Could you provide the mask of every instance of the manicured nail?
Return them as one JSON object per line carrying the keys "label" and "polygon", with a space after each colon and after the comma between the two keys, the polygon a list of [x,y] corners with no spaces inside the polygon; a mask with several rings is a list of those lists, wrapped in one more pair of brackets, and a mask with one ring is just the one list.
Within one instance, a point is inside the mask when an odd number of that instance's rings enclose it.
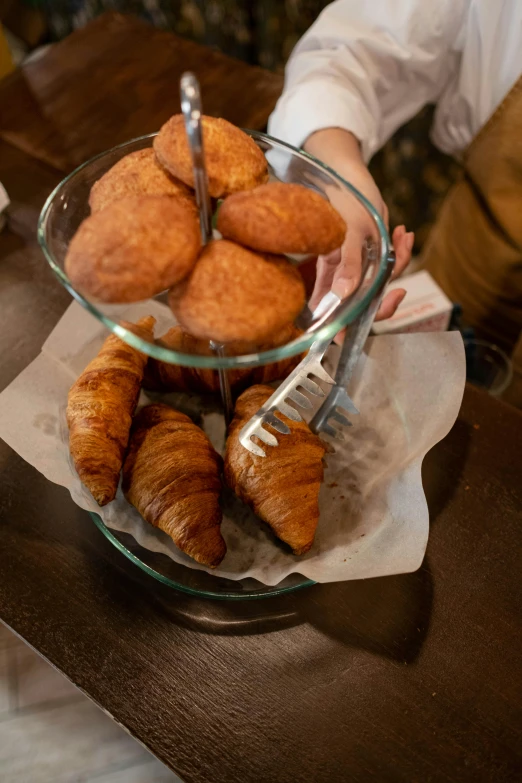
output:
{"label": "manicured nail", "polygon": [[354,290],[356,286],[357,282],[354,278],[340,278],[333,282],[332,288],[332,292],[338,296],[342,300],[349,296]]}
{"label": "manicured nail", "polygon": [[411,253],[414,243],[414,232],[410,232],[405,235],[405,238],[406,236],[405,242],[407,250]]}

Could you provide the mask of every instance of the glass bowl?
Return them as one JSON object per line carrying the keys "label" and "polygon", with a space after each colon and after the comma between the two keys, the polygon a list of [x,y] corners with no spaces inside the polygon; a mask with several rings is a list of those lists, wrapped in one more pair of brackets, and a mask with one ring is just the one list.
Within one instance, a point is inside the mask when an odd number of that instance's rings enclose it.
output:
{"label": "glass bowl", "polygon": [[[122,314],[130,305],[105,305],[88,299],[73,287],[64,270],[64,263],[69,243],[81,223],[89,214],[88,198],[92,185],[117,162],[129,153],[151,146],[155,134],[144,136],[113,148],[83,164],[62,181],[48,198],[41,212],[38,227],[38,239],[47,260],[58,279],[78,302],[121,339],[150,356],[172,364],[211,369],[257,366],[302,353],[317,339],[329,339],[344,327],[352,323],[367,307],[380,287],[385,276],[389,251],[389,241],[386,229],[379,215],[362,194],[327,167],[307,154],[260,133],[246,130],[266,156],[271,179],[308,186],[330,201],[343,215],[349,215],[351,210],[364,208],[370,217],[371,229],[362,248],[365,272],[359,287],[334,317],[326,318],[319,329],[271,350],[240,356],[217,355],[207,356],[177,352],[157,343],[145,341],[119,324]],[[183,592],[205,598],[229,600],[256,599],[279,595],[315,584],[312,580],[293,573],[276,586],[267,586],[251,578],[234,581],[178,564],[165,555],[150,551],[139,545],[132,536],[107,527],[98,514],[90,513],[94,523],[116,548],[143,571],[164,584]],[[174,317],[165,306],[166,316],[170,326],[176,325]],[[165,293],[155,297],[161,304],[165,304]],[[292,259],[295,264],[303,259]]]}
{"label": "glass bowl", "polygon": [[[349,215],[351,209],[363,207],[370,216],[372,229],[362,249],[371,248],[372,252],[366,254],[366,269],[364,277],[356,292],[347,300],[341,312],[330,318],[315,332],[305,334],[284,345],[266,351],[239,356],[216,355],[206,356],[178,352],[157,343],[147,342],[119,324],[118,312],[125,306],[107,305],[89,300],[73,287],[64,270],[64,263],[69,243],[81,223],[89,214],[88,198],[91,186],[119,160],[131,152],[151,146],[155,134],[141,137],[118,146],[93,158],[76,169],[59,184],[46,201],[41,213],[38,226],[38,239],[47,260],[59,280],[79,303],[124,341],[145,353],[168,363],[203,368],[232,368],[254,366],[275,361],[302,353],[316,338],[327,339],[333,337],[339,330],[348,325],[368,306],[384,278],[389,250],[389,241],[386,229],[379,215],[367,199],[332,170],[307,154],[261,133],[246,130],[263,152],[268,162],[271,179],[300,184],[310,187],[325,197],[344,215]],[[165,302],[165,294],[160,294],[156,299]],[[173,315],[171,325],[176,325]]]}
{"label": "glass bowl", "polygon": [[166,555],[148,550],[138,544],[130,534],[108,528],[98,514],[88,512],[98,528],[116,548],[143,571],[164,584],[185,593],[200,597],[221,600],[251,600],[277,596],[316,584],[315,582],[296,573],[291,574],[278,584],[273,586],[267,586],[252,578],[237,580],[230,580],[199,570],[189,568],[175,562]]}

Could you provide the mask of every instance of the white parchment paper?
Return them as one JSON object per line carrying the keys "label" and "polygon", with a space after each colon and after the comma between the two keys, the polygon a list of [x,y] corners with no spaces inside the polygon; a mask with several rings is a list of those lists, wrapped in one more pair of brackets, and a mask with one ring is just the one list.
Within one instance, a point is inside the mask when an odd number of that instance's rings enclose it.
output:
{"label": "white parchment paper", "polygon": [[[320,519],[314,546],[305,557],[294,557],[253,513],[226,489],[223,496],[223,532],[228,550],[222,565],[211,573],[231,579],[253,577],[270,586],[294,571],[320,583],[409,572],[421,566],[428,538],[428,510],[421,482],[421,462],[428,450],[448,433],[458,414],[465,382],[465,360],[461,336],[455,332],[382,336],[370,339],[350,391],[361,415],[352,417],[353,426],[345,430],[345,441],[328,457],[325,479],[320,496]],[[66,487],[79,507],[99,513],[108,527],[129,533],[146,549],[163,553],[191,568],[203,568],[179,551],[166,535],[146,523],[120,493],[113,502],[101,510],[78,479],[68,453],[65,411],[68,388],[101,346],[108,332],[76,303],[72,303],[45,343],[40,354],[0,396],[0,437],[49,480]],[[164,400],[190,415],[203,427],[219,451],[224,451],[224,425],[217,400],[200,396],[170,395],[149,397]],[[173,323],[170,311],[160,303],[149,303],[115,308],[114,316],[132,321],[151,312],[157,319],[156,334],[161,334]],[[142,391],[140,405],[150,401]]]}

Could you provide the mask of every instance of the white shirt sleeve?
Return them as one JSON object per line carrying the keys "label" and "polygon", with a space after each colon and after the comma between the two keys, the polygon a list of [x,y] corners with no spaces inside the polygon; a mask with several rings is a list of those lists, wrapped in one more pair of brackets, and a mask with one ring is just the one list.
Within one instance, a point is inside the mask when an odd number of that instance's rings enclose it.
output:
{"label": "white shirt sleeve", "polygon": [[297,45],[287,65],[284,91],[269,122],[269,133],[299,148],[313,132],[330,127],[336,127],[351,131],[361,143],[364,157],[367,161],[402,124],[412,117],[428,102],[435,102],[458,67],[460,56],[458,49],[459,34],[471,0],[338,0],[327,7]]}

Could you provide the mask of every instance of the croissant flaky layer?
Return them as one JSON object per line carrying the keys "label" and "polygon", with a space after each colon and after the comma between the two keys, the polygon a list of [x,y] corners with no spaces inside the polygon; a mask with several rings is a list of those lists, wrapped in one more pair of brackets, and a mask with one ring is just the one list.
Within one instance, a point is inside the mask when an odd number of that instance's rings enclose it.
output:
{"label": "croissant flaky layer", "polygon": [[142,409],[135,418],[123,471],[123,490],[128,500],[138,511],[146,521],[167,533],[181,550],[201,564],[215,568],[222,560],[226,551],[226,545],[220,531],[222,516],[219,500],[221,485],[220,477],[221,459],[202,430],[183,414],[163,404],[153,404]]}
{"label": "croissant flaky layer", "polygon": [[305,554],[312,546],[319,517],[318,496],[324,473],[323,460],[326,449],[321,440],[313,434],[305,422],[295,422],[281,416],[292,432],[287,435],[277,435],[279,446],[267,447],[263,444],[267,457],[259,457],[244,448],[239,441],[239,434],[242,427],[273,393],[273,388],[263,385],[257,385],[246,390],[237,400],[234,418],[230,426],[225,455],[225,480],[229,487],[264,521],[271,527],[275,535],[290,546],[296,555]]}
{"label": "croissant flaky layer", "polygon": [[[103,506],[115,498],[125,451],[128,441],[132,418],[138,399],[147,357],[115,336],[109,335],[95,359],[89,364],[70,389],[68,397],[67,414],[70,453],[81,481],[89,490],[99,505]],[[152,340],[155,320],[151,315],[138,321],[136,325],[124,323],[123,325],[148,341]]]}

